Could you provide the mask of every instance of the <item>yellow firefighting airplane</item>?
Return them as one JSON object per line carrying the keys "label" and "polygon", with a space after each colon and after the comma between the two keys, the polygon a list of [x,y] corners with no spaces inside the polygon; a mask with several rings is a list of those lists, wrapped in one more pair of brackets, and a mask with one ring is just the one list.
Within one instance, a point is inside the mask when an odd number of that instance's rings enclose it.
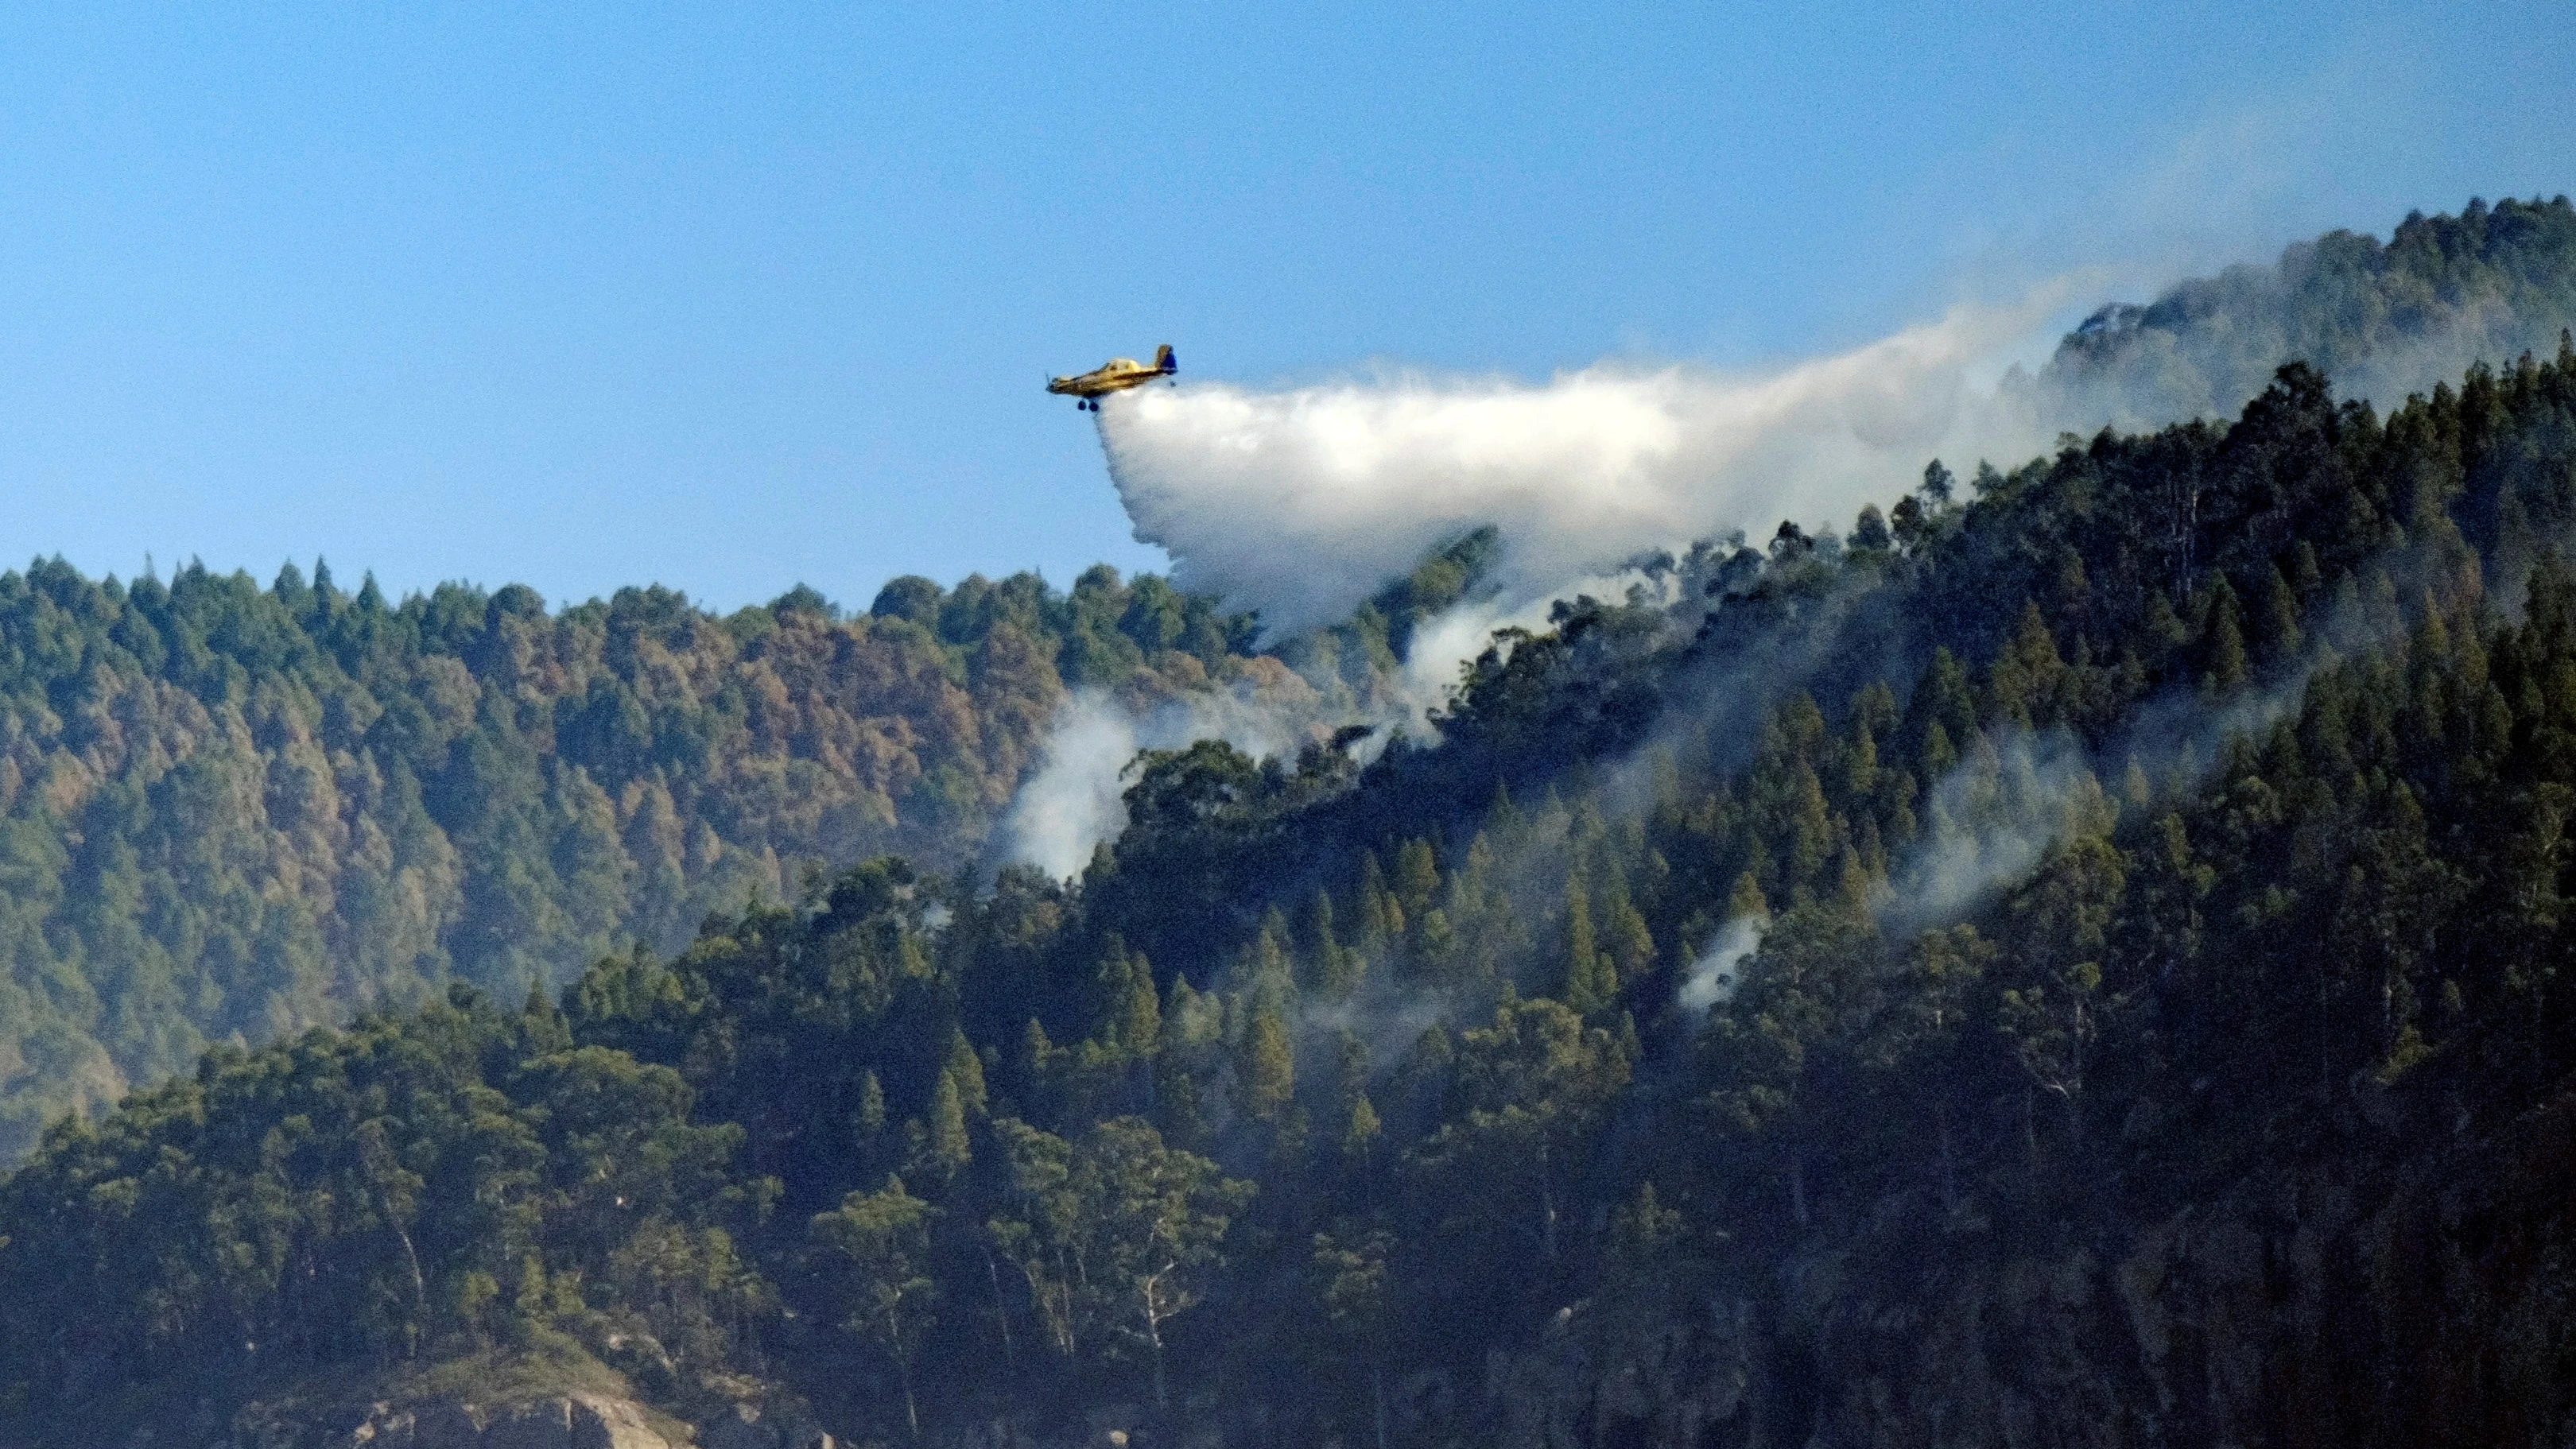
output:
{"label": "yellow firefighting airplane", "polygon": [[1053,377],[1046,386],[1049,394],[1077,396],[1077,407],[1097,411],[1099,398],[1106,394],[1136,387],[1174,374],[1177,370],[1174,352],[1169,343],[1158,347],[1153,363],[1147,364],[1128,358],[1114,358],[1099,368],[1080,375]]}

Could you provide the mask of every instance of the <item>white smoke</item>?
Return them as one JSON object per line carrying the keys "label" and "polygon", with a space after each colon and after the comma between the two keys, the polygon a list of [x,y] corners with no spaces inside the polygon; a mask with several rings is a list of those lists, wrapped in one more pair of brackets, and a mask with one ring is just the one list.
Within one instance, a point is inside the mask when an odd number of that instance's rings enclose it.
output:
{"label": "white smoke", "polygon": [[1056,880],[1078,875],[1090,859],[1094,846],[1124,825],[1121,772],[1143,747],[1135,719],[1095,693],[1084,691],[1065,700],[1053,722],[1042,766],[1021,783],[1004,826],[1012,859],[1038,866]]}
{"label": "white smoke", "polygon": [[1179,749],[1201,740],[1222,739],[1257,759],[1294,750],[1332,725],[1367,722],[1380,728],[1352,750],[1362,764],[1373,758],[1398,731],[1436,739],[1435,712],[1448,705],[1463,664],[1494,645],[1496,630],[1545,628],[1552,604],[1580,593],[1621,599],[1643,576],[1627,573],[1582,579],[1516,610],[1486,599],[1457,606],[1416,628],[1387,707],[1368,719],[1323,718],[1311,691],[1271,683],[1267,689],[1244,686],[1141,704],[1126,703],[1096,690],[1079,691],[1065,699],[1051,724],[1042,765],[1022,782],[1002,826],[1007,859],[1039,866],[1058,880],[1080,874],[1100,843],[1114,840],[1128,822],[1122,793],[1132,781],[1127,772],[1141,751]]}
{"label": "white smoke", "polygon": [[1491,582],[1512,609],[1644,552],[1788,518],[1840,524],[1866,502],[1894,497],[1934,455],[2019,456],[2034,448],[2026,406],[2002,404],[1970,380],[2034,330],[2069,294],[2071,280],[2049,284],[2013,307],[1968,306],[1853,351],[1759,375],[1732,375],[1690,365],[1647,370],[1603,362],[1538,385],[1403,375],[1264,393],[1224,384],[1142,389],[1108,398],[1098,416],[1110,467],[1139,539],[1167,549],[1178,586],[1219,595],[1230,609],[1257,609],[1273,638],[1336,621],[1433,550],[1479,526],[1497,526],[1501,545]]}
{"label": "white smoke", "polygon": [[1064,700],[1051,727],[1043,764],[1021,784],[1003,826],[1008,859],[1037,866],[1058,880],[1080,875],[1099,844],[1115,839],[1128,822],[1123,793],[1131,782],[1128,771],[1141,751],[1175,749],[1203,739],[1221,739],[1258,758],[1293,748],[1302,738],[1292,711],[1240,689],[1179,697],[1135,709],[1097,691],[1081,690]]}
{"label": "white smoke", "polygon": [[1958,919],[2024,880],[2066,838],[2109,830],[2122,808],[2114,795],[2126,770],[2134,766],[2167,801],[2199,786],[2224,763],[2230,742],[2258,738],[2300,708],[2311,678],[2353,652],[2376,652],[2402,641],[2408,621],[2394,603],[2381,614],[2364,605],[2328,612],[2310,649],[2282,677],[2215,703],[2180,690],[2141,704],[2124,733],[2095,755],[2065,728],[1980,735],[1962,760],[1933,785],[1925,801],[1925,835],[1906,855],[1878,908],[1882,925],[1904,932]]}
{"label": "white smoke", "polygon": [[1704,1011],[1732,996],[1741,964],[1759,948],[1764,922],[1754,917],[1740,917],[1730,922],[1692,964],[1676,998],[1681,1006],[1688,1011]]}
{"label": "white smoke", "polygon": [[1961,763],[1935,784],[1926,801],[1926,840],[1912,852],[1895,898],[1881,902],[1882,914],[1902,927],[1954,919],[1999,890],[2024,879],[2054,843],[2098,813],[2107,799],[2083,745],[2062,728],[2034,734],[2009,731],[1992,743],[1979,737]]}
{"label": "white smoke", "polygon": [[1095,690],[1078,691],[1063,702],[1052,721],[1041,767],[1023,780],[1002,825],[1005,858],[1038,866],[1059,880],[1080,874],[1100,843],[1114,840],[1128,822],[1122,793],[1132,781],[1127,771],[1141,751],[1179,749],[1201,740],[1221,739],[1257,759],[1292,751],[1344,724],[1365,723],[1379,728],[1350,749],[1354,759],[1365,765],[1399,732],[1436,740],[1436,713],[1450,704],[1464,664],[1491,647],[1503,647],[1496,631],[1544,629],[1554,603],[1581,595],[1625,599],[1635,587],[1660,588],[1661,582],[1632,571],[1582,578],[1516,609],[1489,598],[1460,604],[1416,627],[1388,699],[1369,717],[1326,716],[1312,690],[1276,679],[1137,705]]}
{"label": "white smoke", "polygon": [[1431,713],[1448,706],[1461,679],[1462,667],[1492,648],[1508,657],[1510,638],[1496,638],[1510,630],[1535,634],[1550,629],[1553,606],[1585,596],[1615,602],[1645,599],[1664,606],[1674,603],[1669,578],[1654,578],[1636,569],[1571,578],[1523,600],[1499,593],[1462,602],[1417,625],[1406,647],[1396,693],[1401,712],[1384,722],[1435,740],[1439,734]]}

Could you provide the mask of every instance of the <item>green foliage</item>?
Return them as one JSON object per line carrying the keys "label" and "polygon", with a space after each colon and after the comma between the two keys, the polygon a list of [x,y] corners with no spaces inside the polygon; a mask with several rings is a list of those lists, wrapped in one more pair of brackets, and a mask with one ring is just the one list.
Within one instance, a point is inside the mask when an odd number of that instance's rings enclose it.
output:
{"label": "green foliage", "polygon": [[[573,775],[482,660],[575,628],[518,598],[418,603],[412,626],[473,658],[438,768],[382,775],[439,833],[521,866],[446,865],[515,1001],[552,971],[528,943],[604,933],[579,979],[511,1014],[464,987],[259,1048],[217,1047],[185,1078],[53,1129],[0,1194],[0,1438],[133,1442],[324,1374],[399,1373],[570,1342],[684,1413],[751,1373],[783,1381],[853,1440],[1070,1437],[1088,1408],[1133,1404],[1158,1436],[1419,1445],[1506,1439],[1530,1384],[1581,1382],[1568,1442],[1653,1443],[1633,1407],[1653,1365],[1746,1387],[1742,1407],[1675,1434],[1841,1443],[1872,1404],[1952,1402],[1903,1377],[1965,1335],[2020,1438],[2078,1441],[2105,1423],[2162,1442],[2557,1442],[2552,1358],[2487,1351],[2474,1324],[2413,1325],[2429,1290],[2557,1302],[2564,1081],[2576,1068],[2568,877],[2576,772],[2576,349],[2375,411],[2337,403],[2313,368],[2282,367],[2232,422],[2100,436],[1965,484],[1946,468],[1839,552],[1795,527],[1662,561],[1663,599],[1581,600],[1470,665],[1432,743],[1261,761],[1214,741],[1140,760],[1129,829],[1081,880],[941,878],[886,856],[709,914],[686,943],[600,922],[533,872],[615,874],[629,776]],[[160,871],[248,869],[224,812],[246,785],[172,755],[161,797],[84,784],[125,854],[26,810],[0,817],[0,938],[14,991],[67,1011],[110,962],[158,961]],[[1157,657],[1215,622],[1160,585],[1094,572],[1059,607],[1035,586],[891,584],[863,626],[801,598],[719,630],[737,654],[878,640],[973,686],[1046,628],[1059,658]],[[224,906],[187,927],[327,1008],[342,944],[297,954],[306,917]],[[2223,1321],[2229,1375],[2291,1393],[2229,1413],[2143,1387]],[[1394,621],[1472,588],[1472,558],[1419,572],[1331,647],[1388,647]],[[2066,1380],[2048,1326],[2099,1309],[2104,1397],[2031,1392]],[[2397,1247],[2279,1309],[2343,1222]],[[2510,1377],[2514,1432],[2415,1433]],[[17,1049],[32,1070],[79,1064],[78,1041],[30,1029]],[[245,722],[269,794],[315,786]],[[439,860],[432,835],[384,831],[380,859]],[[2190,1302],[2190,1274],[2224,1274],[2244,1295]],[[225,646],[292,657],[296,633],[278,629]],[[2435,1177],[2439,1211],[2390,1207]]]}
{"label": "green foliage", "polygon": [[18,1304],[111,1294],[71,1337],[24,1315],[0,1329],[20,1413],[86,1415],[95,1383],[152,1382],[162,1394],[205,1393],[335,1364],[406,1362],[520,1342],[550,1325],[602,1342],[620,1332],[647,1334],[683,1364],[713,1365],[741,1347],[733,1328],[769,1300],[731,1253],[735,1233],[757,1221],[767,1189],[735,1172],[740,1127],[690,1122],[691,1092],[677,1073],[595,1047],[558,1048],[544,1021],[498,1013],[463,988],[406,1018],[366,1018],[345,1033],[318,1032],[261,1053],[211,1053],[197,1077],[138,1095],[97,1129],[66,1123],[0,1192],[13,1216],[47,1200],[83,1203],[79,1215],[0,1254],[0,1283]]}
{"label": "green foliage", "polygon": [[834,1211],[815,1215],[808,1231],[816,1247],[831,1257],[852,1280],[845,1290],[853,1308],[844,1326],[886,1355],[894,1363],[903,1390],[907,1427],[916,1439],[921,1429],[913,1381],[913,1368],[939,1284],[931,1275],[929,1224],[939,1210],[908,1194],[900,1178],[889,1178],[885,1187],[874,1193],[850,1193]]}
{"label": "green foliage", "polygon": [[1242,1113],[1256,1121],[1277,1123],[1294,1101],[1294,1064],[1285,1023],[1275,1010],[1265,1009],[1258,1011],[1244,1035],[1236,1076]]}
{"label": "green foliage", "polygon": [[970,856],[1030,765],[1068,685],[1164,692],[1242,673],[1246,630],[1156,580],[1095,569],[1064,595],[1025,575],[942,590],[923,579],[896,580],[869,614],[846,618],[807,589],[721,619],[662,589],[631,590],[549,614],[529,590],[447,587],[393,605],[369,581],[354,595],[288,566],[270,589],[191,566],[168,580],[89,581],[55,560],[0,577],[0,927],[0,1162],[23,1156],[48,1117],[181,1072],[213,1042],[272,1040],[370,1008],[419,1002],[453,978],[514,998],[535,984],[553,991],[600,955],[636,944],[675,950],[706,913],[793,895],[803,870],[896,849],[942,869]]}
{"label": "green foliage", "polygon": [[2067,337],[2039,379],[2040,397],[2074,415],[2092,415],[2106,400],[2121,420],[2229,414],[2262,391],[2278,358],[2302,358],[2330,375],[2364,384],[2373,397],[2397,398],[2457,374],[2476,357],[2501,358],[2553,348],[2560,332],[2576,324],[2576,208],[2563,196],[2547,201],[2473,201],[2456,216],[2409,215],[2386,243],[2343,230],[2289,247],[2275,267],[2235,266],[2217,277],[2183,283],[2150,305],[2105,307]]}

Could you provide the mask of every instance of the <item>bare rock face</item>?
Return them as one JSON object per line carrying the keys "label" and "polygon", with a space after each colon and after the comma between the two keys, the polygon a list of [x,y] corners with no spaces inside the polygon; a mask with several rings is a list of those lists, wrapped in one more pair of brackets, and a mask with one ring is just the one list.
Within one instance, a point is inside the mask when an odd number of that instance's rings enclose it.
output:
{"label": "bare rock face", "polygon": [[507,1396],[500,1402],[479,1401],[470,1391],[432,1392],[411,1399],[348,1400],[292,1398],[251,1405],[236,1418],[224,1449],[838,1449],[799,1398],[752,1379],[721,1385],[696,1429],[647,1412],[638,1402],[615,1393],[572,1389]]}
{"label": "bare rock face", "polygon": [[380,1404],[336,1442],[368,1449],[683,1449],[652,1427],[639,1407],[629,1401],[588,1394],[573,1394],[492,1408],[454,1399],[441,1399],[402,1409]]}
{"label": "bare rock face", "polygon": [[765,1412],[757,1401],[736,1402],[729,1411],[712,1415],[699,1426],[698,1437],[699,1449],[835,1449],[834,1440],[806,1415],[796,1412]]}

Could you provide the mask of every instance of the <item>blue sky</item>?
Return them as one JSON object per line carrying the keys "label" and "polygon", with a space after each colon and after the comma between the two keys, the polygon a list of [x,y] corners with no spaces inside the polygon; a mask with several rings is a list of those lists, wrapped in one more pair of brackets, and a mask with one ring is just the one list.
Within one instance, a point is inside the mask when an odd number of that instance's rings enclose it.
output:
{"label": "blue sky", "polygon": [[1747,365],[1854,344],[1974,296],[2082,264],[2128,267],[2125,294],[2338,225],[2382,233],[2408,208],[2576,190],[2576,5],[2212,5],[2077,6],[1129,5],[22,7],[0,29],[0,559],[60,553],[88,571],[133,575],[148,555],[270,574],[288,557],[408,591],[451,578],[530,583],[555,602],[658,581],[725,609],[807,582],[856,607],[889,575],[1155,563],[1129,536],[1088,424],[1039,381],[1172,340],[1188,373],[1267,385],[1386,363],[1534,377],[1609,355]]}

